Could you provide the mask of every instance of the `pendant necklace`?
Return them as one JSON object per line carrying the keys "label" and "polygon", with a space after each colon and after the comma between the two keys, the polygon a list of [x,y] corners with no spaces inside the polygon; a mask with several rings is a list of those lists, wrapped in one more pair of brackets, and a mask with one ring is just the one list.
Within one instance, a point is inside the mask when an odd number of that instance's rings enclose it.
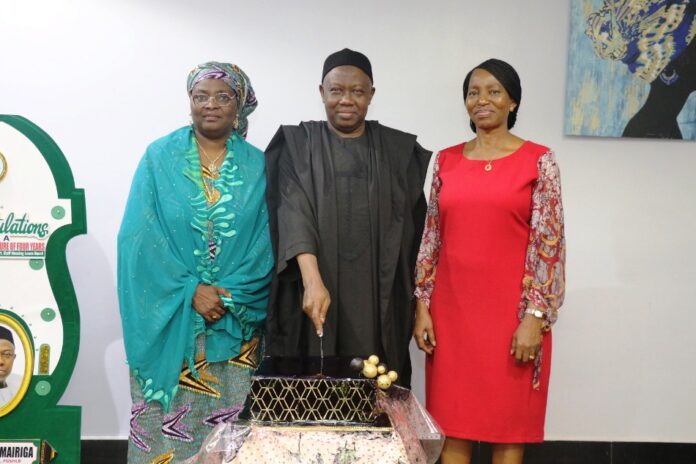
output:
{"label": "pendant necklace", "polygon": [[201,163],[201,167],[203,186],[207,202],[210,205],[217,203],[221,196],[219,192],[215,187],[214,183],[220,176],[219,169],[216,164],[219,159],[228,152],[226,146],[216,158],[212,161],[196,137],[196,142],[199,149],[199,153],[202,154],[209,163],[207,167]]}
{"label": "pendant necklace", "polygon": [[496,154],[492,154],[488,159],[483,158],[486,162],[484,169],[486,172],[490,172],[492,169],[492,162],[495,155]]}
{"label": "pendant necklace", "polygon": [[209,163],[206,169],[207,169],[213,178],[216,179],[219,177],[219,168],[217,165],[217,161],[228,151],[226,145],[216,158],[212,160],[196,137],[196,142],[199,149],[200,153],[204,155],[205,158]]}
{"label": "pendant necklace", "polygon": [[492,169],[492,162],[495,155],[494,155],[487,159],[484,158],[483,161],[486,161],[486,163],[484,166],[484,171],[486,172],[490,172]]}

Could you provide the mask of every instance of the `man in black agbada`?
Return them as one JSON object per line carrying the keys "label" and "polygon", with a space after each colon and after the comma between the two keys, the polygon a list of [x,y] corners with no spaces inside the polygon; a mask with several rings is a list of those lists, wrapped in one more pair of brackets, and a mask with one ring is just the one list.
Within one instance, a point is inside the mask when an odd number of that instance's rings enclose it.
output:
{"label": "man in black agbada", "polygon": [[319,336],[323,337],[323,349],[326,356],[348,357],[375,354],[400,374],[400,383],[409,387],[411,374],[409,347],[414,315],[413,280],[415,262],[423,228],[426,208],[423,186],[431,153],[420,146],[414,136],[365,119],[374,91],[371,65],[366,55],[347,49],[329,55],[324,64],[320,93],[326,109],[327,121],[302,122],[299,126],[281,126],[266,150],[269,214],[278,267],[268,312],[267,353],[274,357],[319,356]]}

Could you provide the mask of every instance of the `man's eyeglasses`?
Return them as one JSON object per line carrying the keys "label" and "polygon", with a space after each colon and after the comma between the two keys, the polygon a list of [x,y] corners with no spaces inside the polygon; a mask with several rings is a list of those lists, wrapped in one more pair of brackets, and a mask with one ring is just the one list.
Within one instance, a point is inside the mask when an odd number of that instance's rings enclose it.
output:
{"label": "man's eyeglasses", "polygon": [[0,357],[4,359],[5,360],[9,360],[14,358],[15,357],[15,353],[9,351],[5,351],[1,353],[0,352]]}
{"label": "man's eyeglasses", "polygon": [[200,94],[195,94],[191,96],[193,103],[198,106],[203,106],[207,104],[212,98],[219,106],[227,106],[231,105],[235,97],[229,94],[225,93],[219,93],[214,95]]}

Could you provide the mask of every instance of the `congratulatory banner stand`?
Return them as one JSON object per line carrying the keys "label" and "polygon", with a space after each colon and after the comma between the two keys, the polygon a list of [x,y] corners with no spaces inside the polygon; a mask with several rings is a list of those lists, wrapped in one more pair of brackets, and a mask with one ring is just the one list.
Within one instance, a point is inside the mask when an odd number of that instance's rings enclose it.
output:
{"label": "congratulatory banner stand", "polygon": [[80,462],[80,440],[81,408],[77,406],[57,406],[73,372],[79,348],[79,311],[65,256],[66,245],[72,237],[86,232],[84,190],[75,188],[71,170],[61,150],[45,132],[25,118],[0,114],[0,464],[29,464],[34,463],[75,464]]}

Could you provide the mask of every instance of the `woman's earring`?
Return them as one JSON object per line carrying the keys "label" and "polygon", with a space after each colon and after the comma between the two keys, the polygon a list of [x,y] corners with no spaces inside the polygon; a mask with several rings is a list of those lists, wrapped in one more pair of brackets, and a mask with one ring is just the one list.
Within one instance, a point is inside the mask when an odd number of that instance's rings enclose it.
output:
{"label": "woman's earring", "polygon": [[239,122],[238,115],[233,122],[233,126],[234,130],[237,130],[239,125]]}

